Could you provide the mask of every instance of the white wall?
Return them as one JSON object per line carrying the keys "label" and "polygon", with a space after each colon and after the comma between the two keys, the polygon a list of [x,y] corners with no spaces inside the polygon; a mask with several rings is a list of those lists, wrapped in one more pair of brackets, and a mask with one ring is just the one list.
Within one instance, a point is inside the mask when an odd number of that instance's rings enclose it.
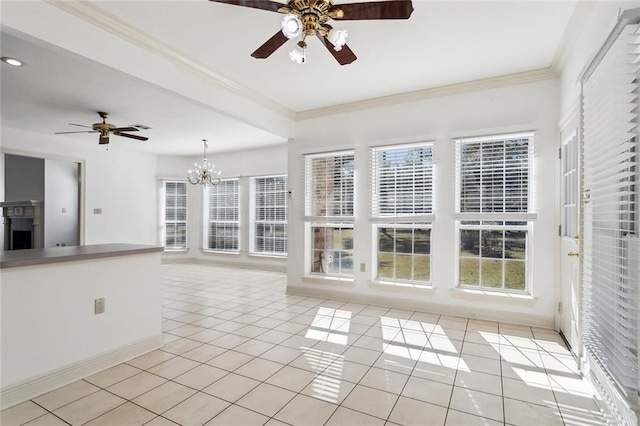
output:
{"label": "white wall", "polygon": [[[64,384],[65,379],[71,381],[84,377],[157,348],[161,342],[161,291],[160,252],[2,269],[2,283],[0,283],[2,332],[0,393],[3,407],[33,397]],[[95,298],[105,298],[105,313],[94,315],[94,302]]]}
{"label": "white wall", "polygon": [[[46,158],[81,162],[84,174],[82,183],[83,187],[84,201],[81,206],[81,216],[84,215],[84,239],[80,244],[119,243],[156,244],[156,183],[155,176],[156,156],[135,151],[128,147],[128,141],[117,141],[110,143],[108,151],[91,138],[65,137],[35,133],[17,129],[2,127],[2,150],[6,153],[29,155]],[[96,208],[102,209],[102,214],[93,214]]]}
{"label": "white wall", "polygon": [[560,94],[561,111],[564,115],[570,110],[576,101],[580,92],[579,78],[586,67],[596,54],[617,22],[620,11],[640,7],[640,3],[636,1],[600,1],[588,4],[590,11],[588,18],[581,22],[580,31],[570,50],[562,68],[560,77],[561,87]]}
{"label": "white wall", "polygon": [[44,159],[21,156],[11,155],[5,155],[5,201],[22,201],[29,200],[44,201]]}
{"label": "white wall", "polygon": [[[288,286],[288,291],[359,298],[374,302],[416,306],[435,311],[488,318],[553,326],[555,299],[556,237],[557,231],[556,208],[557,190],[556,186],[558,101],[558,80],[540,82],[426,100],[301,121],[297,125],[296,140],[289,144],[289,182],[290,188]],[[520,303],[510,299],[483,296],[472,299],[456,297],[454,277],[457,243],[455,239],[454,202],[453,137],[535,130],[533,189],[534,208],[538,215],[531,240],[533,248],[531,266],[533,280],[531,284],[532,300]],[[434,140],[435,219],[432,240],[432,280],[435,291],[383,290],[370,284],[373,255],[371,225],[368,221],[368,147],[387,143]],[[315,282],[304,279],[304,258],[306,250],[304,230],[304,197],[303,154],[342,149],[355,149],[356,213],[354,248],[354,283]],[[366,263],[366,273],[358,272],[360,263]]]}
{"label": "white wall", "polygon": [[44,163],[45,186],[45,196],[44,213],[45,217],[44,240],[44,248],[50,247],[78,245],[79,239],[79,217],[78,212],[79,170],[78,163],[65,161],[46,159]]}
{"label": "white wall", "polygon": [[[249,177],[282,174],[287,174],[287,145],[278,145],[273,147],[245,151],[214,154],[208,153],[208,159],[215,164],[217,170],[222,170],[222,178],[240,178],[241,204],[241,231],[240,253],[236,254],[207,252],[203,251],[203,192],[201,186],[188,185],[188,252],[165,252],[163,259],[169,261],[192,259],[198,261],[224,263],[228,264],[284,270],[286,266],[286,258],[249,255],[249,235],[248,230],[251,225],[249,221]],[[157,179],[185,179],[188,170],[194,168],[194,163],[202,162],[202,157],[180,157],[158,156],[157,163]],[[161,187],[158,183],[157,188],[159,194]],[[161,235],[159,227],[157,235]],[[158,245],[162,243],[158,238]]]}

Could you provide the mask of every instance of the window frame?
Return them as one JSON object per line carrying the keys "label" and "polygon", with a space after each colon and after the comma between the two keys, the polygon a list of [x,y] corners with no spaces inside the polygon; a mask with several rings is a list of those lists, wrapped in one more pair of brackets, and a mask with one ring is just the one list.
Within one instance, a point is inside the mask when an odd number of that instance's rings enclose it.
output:
{"label": "window frame", "polygon": [[[503,293],[531,294],[532,270],[532,253],[534,224],[537,217],[534,207],[533,186],[535,131],[523,131],[521,132],[459,138],[454,139],[455,160],[454,162],[455,204],[453,217],[456,221],[456,287],[462,289],[471,289]],[[522,198],[520,202],[520,208],[510,211],[507,207],[507,202],[503,201],[502,211],[483,211],[483,181],[484,173],[481,156],[479,169],[482,174],[479,182],[479,211],[463,211],[462,183],[462,148],[464,144],[505,142],[520,139],[526,139],[526,184],[519,184],[518,188],[525,188],[527,192],[526,199],[526,209],[522,208]],[[482,285],[470,285],[462,283],[460,262],[462,249],[462,230],[469,229],[473,225],[463,224],[468,221],[479,221],[478,229],[489,231],[520,230],[526,231],[524,290],[504,289],[504,275],[502,288]],[[507,193],[506,174],[509,171],[505,148],[505,154],[499,164],[503,164],[503,194]],[[526,226],[520,227],[507,227],[506,222],[526,222]],[[485,225],[481,222],[503,222],[503,225]],[[493,198],[508,200],[507,195]],[[494,172],[500,168],[494,168],[489,170]],[[512,169],[517,170],[517,166]]]}
{"label": "window frame", "polygon": [[[268,256],[287,257],[288,253],[288,194],[288,174],[279,174],[275,175],[255,176],[250,178],[250,188],[249,217],[250,226],[249,233],[249,255]],[[276,179],[279,178],[285,178],[284,201],[284,205],[278,205],[277,202],[273,205],[263,205],[267,208],[284,208],[284,220],[256,220],[257,215],[256,210],[260,207],[257,198],[261,193],[267,194],[267,192],[259,192],[257,186],[258,179]],[[283,241],[284,251],[258,251],[259,244],[257,242],[258,235],[257,228],[260,225],[284,226],[284,236]],[[283,191],[271,191],[275,194]],[[269,237],[275,240],[278,237]]]}
{"label": "window frame", "polygon": [[[372,274],[375,282],[382,284],[405,284],[422,287],[430,287],[432,280],[431,268],[432,264],[433,223],[435,219],[435,213],[434,154],[435,142],[430,140],[410,143],[376,146],[369,147],[370,175],[371,179],[370,192],[370,221],[372,226],[373,262]],[[398,278],[396,274],[398,254],[406,254],[397,251],[397,229],[429,229],[429,254],[418,254],[414,253],[415,245],[415,236],[412,232],[411,244],[412,250],[411,256],[428,256],[429,261],[428,270],[429,276],[428,280],[415,279],[415,266],[412,258],[411,279]],[[401,150],[407,150],[406,156],[412,155],[410,150],[419,150],[428,148],[428,154],[421,167],[411,165],[394,170],[390,167],[385,170],[380,167],[382,156],[402,155]],[[393,244],[394,252],[380,252],[379,232],[380,228],[390,228],[394,230]],[[410,205],[400,206],[396,197],[387,198],[381,194],[382,190],[381,183],[388,183],[387,191],[397,195],[399,186],[401,195],[410,195],[415,199],[422,199],[421,203],[411,203]],[[380,277],[380,261],[382,253],[393,254],[393,277]],[[410,176],[412,191],[402,191],[401,177],[394,173],[400,173],[412,170]],[[423,191],[416,191],[416,179],[422,179],[420,184]],[[380,204],[386,199],[390,204],[385,208]],[[427,204],[424,199],[430,200]],[[416,169],[421,172],[416,174]]]}
{"label": "window frame", "polygon": [[[161,179],[162,187],[162,232],[162,243],[165,251],[184,251],[188,250],[188,228],[189,230],[188,221],[188,189],[187,180],[177,179]],[[168,221],[166,217],[168,208],[167,203],[168,199],[167,194],[167,183],[184,184],[185,188],[185,192],[184,196],[185,204],[184,208],[179,208],[184,210],[185,216],[185,220],[174,220]],[[184,224],[185,232],[185,241],[184,246],[175,246],[167,247],[167,225],[170,223],[174,225]],[[180,194],[175,194],[176,200],[176,204],[175,208],[177,213],[178,209],[177,202],[177,198]]]}
{"label": "window frame", "polygon": [[[241,197],[241,187],[239,178],[226,178],[221,180],[219,184],[210,186],[203,186],[203,251],[222,253],[240,253],[242,246],[242,222]],[[224,206],[218,206],[217,209],[235,209],[236,220],[211,220],[210,215],[210,198],[212,189],[218,189],[228,182],[235,182],[236,191],[225,194],[235,196],[235,206],[228,207]],[[232,249],[211,248],[208,243],[213,235],[209,235],[209,231],[211,223],[215,223],[235,225],[235,236],[236,248]]]}
{"label": "window frame", "polygon": [[[314,272],[315,263],[322,262],[322,259],[314,260],[315,243],[314,228],[329,228],[350,229],[355,233],[354,227],[356,202],[355,173],[355,150],[350,149],[330,152],[303,154],[304,184],[305,191],[304,200],[304,212],[303,221],[305,225],[305,274],[311,276],[343,278],[353,279],[355,270],[352,263],[352,273],[329,273],[328,271]],[[335,207],[334,201],[327,199],[323,205],[326,214],[313,214],[319,212],[312,207],[312,196],[315,183],[313,161],[322,158],[351,162],[351,175],[349,179],[338,178],[328,179],[324,182],[333,183],[340,192],[339,197],[339,214],[332,213],[330,207]],[[352,248],[343,250],[324,250],[327,251],[349,251],[353,253],[354,238],[352,238]],[[347,195],[346,199],[342,199],[346,185],[347,193],[350,188],[351,193]],[[347,214],[343,214],[346,210]]]}

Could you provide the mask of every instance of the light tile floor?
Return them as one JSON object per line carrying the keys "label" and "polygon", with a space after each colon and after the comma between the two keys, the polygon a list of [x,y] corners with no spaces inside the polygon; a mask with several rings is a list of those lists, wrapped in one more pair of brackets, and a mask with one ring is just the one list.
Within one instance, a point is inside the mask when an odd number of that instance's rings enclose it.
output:
{"label": "light tile floor", "polygon": [[330,300],[285,295],[286,274],[195,265],[164,265],[163,269],[163,326],[165,347],[0,412],[1,425],[208,425],[462,425],[604,425],[590,390],[581,382],[573,360],[555,331]]}

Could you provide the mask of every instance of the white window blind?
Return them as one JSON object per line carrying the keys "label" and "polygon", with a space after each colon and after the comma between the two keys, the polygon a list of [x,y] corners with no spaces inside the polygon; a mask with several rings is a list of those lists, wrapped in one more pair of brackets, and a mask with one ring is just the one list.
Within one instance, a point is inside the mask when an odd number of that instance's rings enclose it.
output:
{"label": "white window blind", "polygon": [[251,210],[252,236],[251,253],[286,255],[287,251],[287,220],[288,188],[286,175],[264,177],[254,177],[250,179],[251,195]]}
{"label": "white window blind", "polygon": [[584,103],[584,243],[584,339],[586,348],[633,403],[637,407],[638,377],[638,285],[639,256],[638,225],[638,148],[640,33],[638,25],[630,25],[625,28],[583,87]]}
{"label": "white window blind", "polygon": [[525,213],[531,210],[529,195],[529,175],[533,146],[533,133],[523,133],[518,134],[456,139],[456,213]]}
{"label": "white window blind", "polygon": [[218,251],[239,251],[239,183],[238,179],[224,179],[219,184],[204,188],[205,194],[205,212],[206,218],[205,241],[205,248]]}
{"label": "white window blind", "polygon": [[185,249],[187,246],[187,181],[163,181],[164,213],[164,245],[166,249]]}
{"label": "white window blind", "polygon": [[305,216],[328,219],[347,218],[352,218],[354,211],[354,151],[344,151],[346,152],[305,155]]}
{"label": "white window blind", "polygon": [[425,215],[433,213],[433,159],[431,142],[402,146],[375,147],[371,149],[371,212],[372,217],[389,217]]}

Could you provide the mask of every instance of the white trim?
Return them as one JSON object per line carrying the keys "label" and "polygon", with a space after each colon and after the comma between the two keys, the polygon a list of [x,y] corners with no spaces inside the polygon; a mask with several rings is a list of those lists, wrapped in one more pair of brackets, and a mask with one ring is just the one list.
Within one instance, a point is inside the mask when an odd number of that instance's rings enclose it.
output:
{"label": "white trim", "polygon": [[[177,264],[191,264],[204,265],[214,267],[227,267],[239,269],[248,269],[261,271],[287,273],[287,265],[286,258],[278,259],[272,259],[275,261],[271,264],[251,262],[243,262],[227,261],[218,259],[214,259],[210,257],[206,258],[181,258],[176,257],[172,258],[162,259],[162,265]],[[223,255],[227,253],[219,253]]]}
{"label": "white trim", "polygon": [[553,59],[551,67],[559,76],[566,61],[570,55],[574,44],[584,27],[586,22],[595,9],[597,2],[589,1],[577,1],[574,10],[566,27],[559,45],[558,46]]}
{"label": "white trim", "polygon": [[409,293],[425,295],[432,295],[435,293],[436,287],[432,287],[430,283],[412,282],[408,281],[376,279],[368,283],[369,287],[381,290],[402,293]]}
{"label": "white trim", "polygon": [[478,301],[487,302],[501,302],[526,306],[533,306],[537,304],[538,300],[537,298],[525,293],[515,293],[496,291],[492,291],[485,288],[474,289],[458,287],[450,290],[450,294],[454,298]]}
{"label": "white trim", "polygon": [[464,94],[479,91],[555,79],[559,76],[551,67],[535,70],[495,77],[436,87],[415,91],[380,97],[309,110],[298,112],[295,117],[296,121],[306,120],[375,108],[395,105],[460,94]]}
{"label": "white trim", "polygon": [[502,221],[506,222],[521,221],[532,221],[538,219],[538,214],[534,212],[530,213],[451,213],[451,219],[458,221]]}
{"label": "white trim", "polygon": [[434,314],[446,315],[521,325],[550,329],[554,328],[554,316],[528,314],[520,312],[510,312],[497,309],[477,308],[469,306],[460,306],[448,305],[420,300],[409,300],[401,296],[396,298],[388,292],[383,295],[361,294],[347,289],[320,287],[297,286],[287,285],[286,294],[298,296],[315,297],[323,299],[342,300],[352,302],[419,311]]}
{"label": "white trim", "polygon": [[294,111],[257,92],[235,82],[215,72],[197,61],[187,57],[169,45],[150,35],[126,23],[107,11],[86,0],[67,1],[45,0],[47,4],[54,6],[114,35],[159,56],[181,68],[186,70],[208,82],[214,84],[255,102],[289,119],[294,119],[295,115]]}
{"label": "white trim", "polygon": [[[91,357],[13,385],[8,386],[0,390],[0,410],[13,406],[75,381],[94,374],[164,346],[162,333],[160,334]],[[42,349],[46,351],[47,347]]]}
{"label": "white trim", "polygon": [[315,275],[305,275],[301,277],[302,281],[313,284],[318,284],[341,285],[346,285],[353,286],[355,281],[354,278],[329,275],[313,274]]}

